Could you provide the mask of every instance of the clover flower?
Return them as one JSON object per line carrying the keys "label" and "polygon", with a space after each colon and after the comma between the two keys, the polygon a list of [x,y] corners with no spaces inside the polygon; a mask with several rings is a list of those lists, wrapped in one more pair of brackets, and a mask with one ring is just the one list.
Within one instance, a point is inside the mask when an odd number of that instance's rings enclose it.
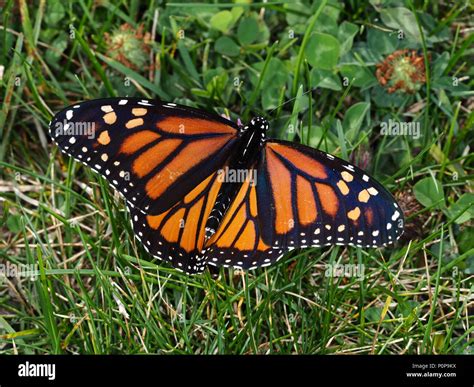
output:
{"label": "clover flower", "polygon": [[109,55],[113,58],[131,69],[140,70],[146,68],[149,58],[151,38],[149,33],[143,33],[143,24],[136,28],[127,23],[125,23],[111,34],[106,33],[105,36]]}
{"label": "clover flower", "polygon": [[376,76],[380,84],[387,88],[388,93],[393,93],[398,90],[402,91],[406,93],[412,94],[419,90],[426,81],[426,76],[423,56],[418,54],[415,50],[402,49],[404,50],[398,50],[387,56],[383,62],[376,65]]}

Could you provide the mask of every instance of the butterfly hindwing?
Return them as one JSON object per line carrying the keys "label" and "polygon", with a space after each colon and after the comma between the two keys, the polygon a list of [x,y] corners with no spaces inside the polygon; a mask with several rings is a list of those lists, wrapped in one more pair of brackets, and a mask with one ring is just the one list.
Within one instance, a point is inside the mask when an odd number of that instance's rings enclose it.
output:
{"label": "butterfly hindwing", "polygon": [[145,213],[157,215],[170,208],[213,172],[222,166],[237,142],[238,127],[233,123],[218,116],[212,115],[199,110],[177,105],[132,98],[110,98],[79,103],[65,109],[56,115],[50,125],[50,134],[61,150],[87,165],[105,177],[127,200],[131,207],[136,207]]}
{"label": "butterfly hindwing", "polygon": [[205,254],[208,265],[240,268],[241,269],[253,269],[267,266],[279,259],[292,248],[276,245],[272,246],[265,243],[262,238],[261,227],[261,217],[258,211],[259,201],[265,202],[265,198],[257,195],[258,175],[259,171],[255,169],[257,180],[251,178],[255,173],[249,173],[247,179],[243,182],[228,209],[216,233],[207,241]]}
{"label": "butterfly hindwing", "polygon": [[133,230],[136,237],[150,254],[157,258],[168,261],[178,269],[190,273],[201,272],[205,267],[205,260],[203,252],[206,236],[205,228],[210,214],[215,204],[217,196],[222,184],[216,171],[199,184],[181,200],[168,210],[156,215],[147,215],[136,208],[129,207]]}

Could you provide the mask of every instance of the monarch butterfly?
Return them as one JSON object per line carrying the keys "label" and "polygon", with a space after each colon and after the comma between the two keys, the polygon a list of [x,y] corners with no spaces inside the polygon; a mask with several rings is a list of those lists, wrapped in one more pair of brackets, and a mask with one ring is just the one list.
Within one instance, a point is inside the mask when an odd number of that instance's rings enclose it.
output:
{"label": "monarch butterfly", "polygon": [[135,236],[151,255],[170,262],[174,267],[187,273],[202,272],[208,265],[252,269],[270,265],[295,248],[334,245],[351,245],[363,247],[377,247],[393,243],[403,233],[403,213],[393,197],[381,184],[357,167],[332,155],[300,144],[267,138],[268,122],[262,117],[253,118],[246,127],[205,111],[175,104],[132,98],[111,98],[82,102],[66,108],[56,115],[50,124],[50,136],[62,151],[101,174],[126,199]]}

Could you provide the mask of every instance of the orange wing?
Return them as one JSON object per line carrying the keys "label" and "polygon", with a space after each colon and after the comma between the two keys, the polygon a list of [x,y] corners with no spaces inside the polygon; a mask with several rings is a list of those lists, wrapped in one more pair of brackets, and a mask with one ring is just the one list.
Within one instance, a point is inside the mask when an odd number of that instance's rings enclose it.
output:
{"label": "orange wing", "polygon": [[249,177],[242,185],[226,213],[216,233],[206,242],[205,257],[208,265],[217,266],[232,267],[242,269],[252,269],[269,265],[283,256],[283,254],[292,249],[284,246],[279,246],[277,243],[272,246],[266,244],[263,240],[261,234],[261,218],[258,213],[259,201],[256,186]]}
{"label": "orange wing", "polygon": [[401,234],[403,230],[402,214],[397,204],[389,192],[380,184],[357,167],[326,153],[298,144],[273,140],[266,143],[261,163],[257,191],[258,199],[264,198],[258,208],[261,221],[262,239],[269,245],[276,243],[280,246],[303,247],[339,244],[366,247],[378,247],[394,242]]}
{"label": "orange wing", "polygon": [[137,207],[145,213],[157,215],[169,209],[211,174],[220,168],[228,158],[237,142],[238,129],[235,124],[218,116],[187,107],[131,98],[114,98],[84,102],[65,109],[56,115],[50,126],[50,134],[62,151],[81,161],[106,178],[128,200],[130,207]]}
{"label": "orange wing", "polygon": [[257,165],[257,183],[254,187],[248,180],[243,184],[214,235],[206,243],[205,259],[209,265],[250,269],[271,265],[291,249],[312,246],[317,247],[337,244],[376,247],[393,242],[402,234],[403,220],[400,209],[390,194],[377,182],[355,166],[333,156],[302,145],[273,140],[267,142]]}
{"label": "orange wing", "polygon": [[169,261],[177,269],[190,273],[200,272],[205,269],[205,262],[203,253],[206,236],[205,226],[215,202],[222,183],[217,172],[209,176],[171,208],[157,215],[146,215],[136,208],[129,208],[132,220],[132,224],[135,235],[141,242],[147,251],[154,256],[160,259]]}

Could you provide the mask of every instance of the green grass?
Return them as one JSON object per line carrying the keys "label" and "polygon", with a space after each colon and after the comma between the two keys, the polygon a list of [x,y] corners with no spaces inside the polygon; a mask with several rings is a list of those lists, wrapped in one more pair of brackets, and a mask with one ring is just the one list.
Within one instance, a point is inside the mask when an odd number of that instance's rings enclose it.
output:
{"label": "green grass", "polygon": [[[313,4],[256,3],[252,5],[171,3],[165,8],[153,0],[147,7],[135,0],[116,2],[106,8],[96,1],[44,1],[33,7],[23,0],[7,1],[0,11],[0,65],[3,71],[0,93],[0,273],[0,354],[96,353],[235,353],[460,354],[473,352],[473,275],[474,271],[473,190],[472,37],[468,3],[453,1],[444,4],[418,1],[357,2],[319,1]],[[262,113],[271,121],[273,137],[301,141],[357,163],[384,183],[405,208],[406,234],[393,248],[368,250],[337,247],[296,251],[275,266],[246,273],[222,268],[216,280],[209,273],[190,277],[150,259],[133,237],[124,203],[116,197],[103,179],[61,154],[47,138],[47,127],[52,114],[68,104],[85,99],[122,95],[160,98],[246,119]],[[397,49],[416,49],[427,71],[426,80],[415,93],[390,93],[375,79],[376,64]],[[381,135],[382,121],[419,122],[421,137]],[[132,25],[132,35],[143,24],[142,36],[119,54],[109,43],[125,22]],[[363,278],[325,276],[328,264],[361,264],[365,268]],[[2,275],[6,267],[23,268],[34,265],[29,276]],[[396,39],[400,29],[405,33],[402,40]],[[305,93],[317,86],[317,92]]]}

